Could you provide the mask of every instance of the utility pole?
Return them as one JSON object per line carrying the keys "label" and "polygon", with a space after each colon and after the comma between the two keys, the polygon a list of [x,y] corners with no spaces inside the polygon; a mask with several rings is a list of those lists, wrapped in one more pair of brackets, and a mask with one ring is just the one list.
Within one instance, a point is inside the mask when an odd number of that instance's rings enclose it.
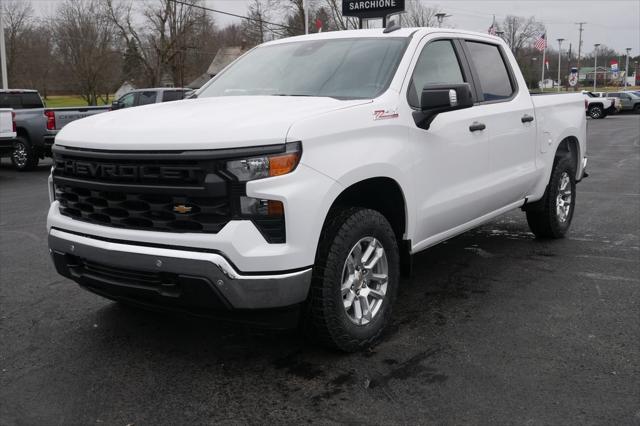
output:
{"label": "utility pole", "polygon": [[560,92],[561,84],[561,50],[562,42],[565,40],[562,38],[558,38],[560,39],[557,39],[559,45],[558,58],[558,87],[557,91]]}
{"label": "utility pole", "polygon": [[305,34],[309,34],[309,17],[308,15],[309,11],[308,4],[308,0],[303,0],[303,2],[304,24]]}
{"label": "utility pole", "polygon": [[583,30],[583,26],[587,23],[585,22],[578,22],[575,24],[579,25],[579,38],[578,51],[577,62],[578,76],[578,80],[576,86],[576,91],[577,91],[580,85],[580,76],[581,58],[582,36]]}
{"label": "utility pole", "polygon": [[6,55],[5,43],[4,32],[4,21],[3,23],[4,15],[4,3],[0,0],[0,63],[2,78],[2,85],[3,89],[8,89],[8,81],[7,72]]}
{"label": "utility pole", "polygon": [[597,79],[597,61],[598,47],[601,45],[598,43],[596,44],[594,44],[594,52],[595,50],[594,57],[594,78],[593,89],[594,93],[596,91]]}
{"label": "utility pole", "polygon": [[629,54],[632,49],[630,48],[626,48],[626,60],[625,69],[624,86],[626,89],[627,85],[628,76],[629,58]]}

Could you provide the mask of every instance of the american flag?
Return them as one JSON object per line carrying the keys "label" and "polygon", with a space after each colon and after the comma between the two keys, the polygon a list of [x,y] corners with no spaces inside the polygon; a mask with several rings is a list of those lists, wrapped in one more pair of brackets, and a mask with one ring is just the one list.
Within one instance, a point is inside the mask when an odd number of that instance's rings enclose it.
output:
{"label": "american flag", "polygon": [[535,40],[534,47],[540,51],[541,51],[545,50],[547,46],[546,33],[540,33]]}

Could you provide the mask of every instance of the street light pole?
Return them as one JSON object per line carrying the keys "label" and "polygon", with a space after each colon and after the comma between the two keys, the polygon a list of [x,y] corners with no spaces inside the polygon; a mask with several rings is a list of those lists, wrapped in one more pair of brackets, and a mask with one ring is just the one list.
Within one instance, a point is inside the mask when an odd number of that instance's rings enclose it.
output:
{"label": "street light pole", "polygon": [[562,38],[557,39],[557,40],[559,44],[558,61],[558,87],[557,91],[560,92],[561,82],[561,50],[562,42],[565,40]]}
{"label": "street light pole", "polygon": [[594,80],[593,89],[594,93],[596,91],[597,81],[597,61],[598,47],[601,45],[598,43],[596,44],[594,44],[594,48],[595,52],[594,57]]}
{"label": "street light pole", "polygon": [[444,18],[447,18],[451,16],[452,15],[447,15],[446,13],[440,12],[441,13],[436,13],[435,17],[436,16],[438,24],[438,28],[440,28],[442,25]]}
{"label": "street light pole", "polygon": [[624,86],[626,89],[627,85],[628,77],[629,57],[629,54],[631,50],[631,48],[626,48],[626,56],[625,75]]}
{"label": "street light pole", "polygon": [[4,4],[0,0],[0,63],[2,78],[2,89],[8,89],[7,67],[6,60],[6,54],[4,32],[4,27],[3,22],[4,18],[3,16],[4,8]]}

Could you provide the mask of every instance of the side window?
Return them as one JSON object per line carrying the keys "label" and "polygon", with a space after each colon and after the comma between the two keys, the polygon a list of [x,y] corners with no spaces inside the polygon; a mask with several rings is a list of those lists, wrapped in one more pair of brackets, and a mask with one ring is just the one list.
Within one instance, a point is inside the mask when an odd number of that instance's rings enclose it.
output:
{"label": "side window", "polygon": [[137,105],[143,105],[152,104],[156,102],[156,96],[157,96],[156,92],[152,91],[144,91],[138,93],[138,100]]}
{"label": "side window", "polygon": [[500,50],[499,46],[480,42],[466,41],[466,44],[470,52],[472,61],[478,74],[485,101],[494,101],[509,98],[514,92],[510,76]]}
{"label": "side window", "polygon": [[22,102],[20,94],[14,94],[4,93],[0,95],[0,108],[5,108],[22,109]]}
{"label": "side window", "polygon": [[420,54],[412,75],[407,96],[408,104],[415,108],[419,108],[421,95],[423,89],[426,85],[437,84],[455,84],[464,83],[465,81],[453,44],[451,40],[438,40],[429,43],[425,46]]}
{"label": "side window", "polygon": [[44,107],[41,97],[36,93],[31,92],[29,93],[24,93],[21,95],[22,99],[22,108],[26,109],[33,108],[42,108]]}
{"label": "side window", "polygon": [[122,105],[122,108],[128,108],[133,106],[136,94],[135,92],[133,93],[129,93],[120,98],[119,103],[123,104]]}
{"label": "side window", "polygon": [[185,92],[183,91],[174,90],[170,90],[168,91],[164,91],[162,97],[162,102],[165,102],[179,100],[184,99],[184,96]]}

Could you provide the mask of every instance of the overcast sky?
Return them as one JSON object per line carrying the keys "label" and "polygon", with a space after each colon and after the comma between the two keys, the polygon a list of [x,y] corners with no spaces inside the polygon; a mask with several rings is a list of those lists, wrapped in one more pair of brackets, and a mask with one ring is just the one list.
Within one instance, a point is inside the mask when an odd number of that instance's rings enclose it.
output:
{"label": "overcast sky", "polygon": [[[438,6],[445,12],[453,16],[447,19],[449,24],[461,29],[485,32],[491,24],[494,13],[497,21],[501,21],[506,15],[533,16],[544,23],[548,31],[548,40],[556,48],[558,38],[565,38],[563,48],[567,48],[571,42],[573,50],[577,52],[578,36],[578,27],[574,22],[585,21],[583,36],[583,53],[591,53],[594,43],[602,43],[622,53],[626,47],[632,48],[631,56],[637,56],[640,52],[640,0],[538,0],[534,1],[524,0],[444,0],[437,2],[421,0],[427,6]],[[245,14],[248,0],[204,0],[208,7],[243,15]],[[50,14],[61,0],[36,0],[32,2],[40,15]],[[241,19],[218,14],[212,14],[220,27]],[[316,3],[321,3],[325,0],[310,0]],[[153,0],[133,0],[139,2]]]}

